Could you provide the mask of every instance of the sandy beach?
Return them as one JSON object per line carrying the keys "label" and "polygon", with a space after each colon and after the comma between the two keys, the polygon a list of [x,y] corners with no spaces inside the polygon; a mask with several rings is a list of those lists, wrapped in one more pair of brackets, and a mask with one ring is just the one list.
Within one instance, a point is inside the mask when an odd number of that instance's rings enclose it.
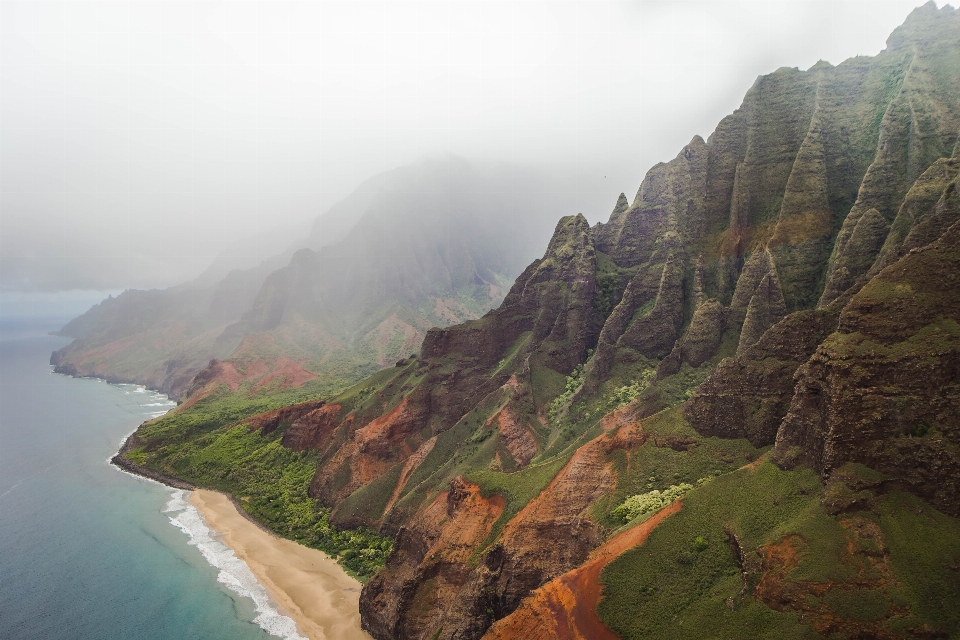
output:
{"label": "sandy beach", "polygon": [[231,547],[239,558],[244,560],[270,595],[296,623],[301,634],[313,640],[371,640],[371,636],[361,630],[359,610],[360,583],[346,574],[335,561],[322,552],[273,535],[261,529],[242,515],[228,497],[218,492],[200,489],[192,491],[189,502],[196,507],[211,528],[222,534],[224,543]]}

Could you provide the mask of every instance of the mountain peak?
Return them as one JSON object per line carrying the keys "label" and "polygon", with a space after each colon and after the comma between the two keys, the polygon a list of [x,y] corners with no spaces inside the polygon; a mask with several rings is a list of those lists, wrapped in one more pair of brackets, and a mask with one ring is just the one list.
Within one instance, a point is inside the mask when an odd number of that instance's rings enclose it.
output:
{"label": "mountain peak", "polygon": [[908,15],[903,24],[895,29],[887,40],[887,49],[892,52],[911,44],[918,45],[926,45],[949,36],[948,29],[956,29],[955,23],[960,13],[948,4],[938,9],[937,4],[932,0],[916,8]]}

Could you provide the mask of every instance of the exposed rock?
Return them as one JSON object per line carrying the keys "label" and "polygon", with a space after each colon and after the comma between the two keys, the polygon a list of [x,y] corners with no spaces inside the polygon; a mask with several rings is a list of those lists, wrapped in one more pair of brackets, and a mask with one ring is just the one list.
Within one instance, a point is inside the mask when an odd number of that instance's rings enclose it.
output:
{"label": "exposed rock", "polygon": [[769,252],[762,247],[750,255],[744,266],[736,285],[731,304],[731,308],[747,308],[756,291],[764,279],[769,275],[775,272],[774,264]]}
{"label": "exposed rock", "polygon": [[[333,456],[319,466],[309,490],[310,495],[318,498],[325,504],[334,505],[364,485],[381,476],[394,465],[407,459],[413,453],[408,438],[419,435],[425,424],[428,414],[423,404],[414,398],[404,398],[395,408],[364,425],[357,427],[351,432],[349,441],[340,446]],[[319,426],[326,426],[321,419]]]}
{"label": "exposed rock", "polygon": [[513,458],[521,468],[527,465],[530,461],[540,450],[536,438],[514,413],[508,404],[491,418],[487,423],[496,422],[500,438]]}
{"label": "exposed rock", "polygon": [[679,334],[683,319],[683,291],[681,286],[684,266],[682,257],[671,255],[664,265],[655,303],[649,314],[641,315],[632,322],[620,338],[617,345],[628,347],[641,354],[653,358],[661,358],[668,354]]}
{"label": "exposed rock", "polygon": [[794,389],[794,373],[813,353],[821,341],[836,328],[838,311],[824,310],[808,310],[790,314],[765,333],[760,340],[733,358],[724,359],[684,406],[683,415],[700,434],[734,438],[746,436],[756,447],[773,444],[781,421],[789,408]]}
{"label": "exposed rock", "polygon": [[677,500],[641,524],[611,538],[591,554],[590,558],[580,566],[538,588],[510,615],[496,622],[484,636],[484,640],[508,640],[516,638],[531,640],[552,640],[558,638],[568,638],[572,640],[615,640],[618,636],[603,625],[596,613],[596,606],[601,596],[600,573],[608,563],[624,552],[643,543],[648,535],[667,517],[680,510],[683,500]]}
{"label": "exposed rock", "polygon": [[282,439],[282,445],[296,451],[303,451],[321,447],[331,437],[334,430],[340,423],[342,406],[338,404],[329,404],[320,407],[296,419],[284,433]]}
{"label": "exposed rock", "polygon": [[872,208],[866,211],[857,221],[850,236],[843,249],[834,259],[822,298],[823,302],[828,303],[832,301],[854,284],[860,277],[866,273],[877,257],[889,233],[889,227],[884,219],[876,209]]}
{"label": "exposed rock", "polygon": [[[245,423],[251,431],[258,430],[263,436],[271,433],[285,424],[290,425],[299,421],[305,416],[322,409],[326,402],[322,400],[315,400],[293,405],[286,406],[276,410],[256,415],[246,419]],[[334,404],[330,409],[339,409]],[[287,433],[285,431],[283,440],[286,440]],[[284,442],[285,446],[291,446]],[[296,449],[295,445],[290,447]]]}
{"label": "exposed rock", "polygon": [[[913,184],[905,197],[879,255],[867,275],[867,279],[871,278],[888,266],[901,258],[911,249],[926,245],[936,240],[956,219],[952,220],[944,226],[937,224],[933,235],[926,233],[914,234],[915,229],[934,213],[935,208],[943,206],[946,210],[946,202],[941,203],[944,199],[944,192],[960,172],[960,161],[954,153],[954,158],[942,158],[929,167]],[[908,236],[912,236],[910,243],[905,245]]]}
{"label": "exposed rock", "polygon": [[786,308],[782,292],[775,273],[768,273],[760,283],[750,300],[745,317],[737,350],[738,355],[757,342],[764,333],[786,315]]}
{"label": "exposed rock", "polygon": [[463,600],[460,592],[472,572],[465,562],[477,545],[485,539],[504,507],[504,499],[498,496],[483,498],[478,487],[457,478],[424,509],[415,523],[398,533],[396,543],[385,567],[364,586],[360,607],[363,627],[376,638],[444,638],[457,637],[452,633],[456,625],[462,637],[479,637],[486,625],[486,617],[482,602]]}
{"label": "exposed rock", "polygon": [[885,269],[854,296],[842,312],[838,331],[825,340],[810,360],[799,369],[794,399],[777,435],[775,453],[781,465],[809,464],[825,477],[848,461],[863,463],[899,481],[946,512],[960,515],[960,458],[956,453],[960,438],[960,276],[960,222],[930,246],[914,251]]}
{"label": "exposed rock", "polygon": [[716,300],[711,299],[698,306],[687,330],[682,339],[676,344],[668,357],[661,362],[657,370],[658,379],[677,373],[684,361],[694,367],[698,367],[714,356],[718,351],[726,326],[729,310]]}
{"label": "exposed rock", "polygon": [[[375,622],[367,627],[376,638],[410,637],[446,639],[481,636],[492,621],[513,611],[530,591],[582,563],[603,538],[603,532],[586,514],[591,504],[614,487],[616,477],[605,456],[614,449],[631,447],[643,442],[641,426],[632,420],[631,411],[625,407],[611,415],[603,424],[607,432],[580,448],[539,496],[531,502],[507,523],[498,542],[484,551],[474,570],[467,565],[468,547],[447,539],[454,535],[458,541],[470,536],[475,549],[479,539],[472,524],[464,524],[461,504],[478,505],[478,497],[470,487],[457,479],[447,494],[438,496],[424,514],[399,533],[400,539],[385,568],[364,589],[362,607],[371,607]],[[449,519],[438,519],[430,515],[443,500],[448,505]],[[470,513],[489,512],[489,505],[471,507]],[[402,608],[389,608],[384,604],[400,601]],[[449,607],[451,601],[457,601],[458,607]]]}

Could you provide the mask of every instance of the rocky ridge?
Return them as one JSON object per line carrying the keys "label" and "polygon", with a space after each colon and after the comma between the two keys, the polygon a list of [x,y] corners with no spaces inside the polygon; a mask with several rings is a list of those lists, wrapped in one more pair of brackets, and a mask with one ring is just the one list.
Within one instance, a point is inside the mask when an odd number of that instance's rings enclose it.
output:
{"label": "rocky ridge", "polygon": [[[766,635],[837,632],[852,637],[950,637],[960,622],[923,592],[923,586],[893,554],[913,552],[895,533],[906,517],[920,531],[955,532],[960,478],[958,415],[958,231],[957,179],[960,118],[960,11],[930,3],[913,11],[879,55],[763,75],[706,142],[697,136],[672,160],[649,170],[632,202],[621,193],[607,222],[590,227],[581,215],[560,219],[545,255],[523,270],[498,308],[466,323],[427,331],[418,357],[404,360],[291,420],[281,436],[284,446],[318,455],[309,494],[331,509],[332,524],[375,528],[397,540],[384,568],[366,584],[360,601],[364,625],[375,638],[477,638],[548,617],[558,630],[577,626],[560,584],[621,526],[612,513],[625,498],[683,482],[692,487],[681,512],[650,533],[650,543],[673,554],[648,575],[692,580],[669,594],[648,584],[623,589],[606,582],[600,616],[627,637],[647,637],[603,604],[631,602],[631,612],[651,602],[683,615],[718,621],[727,610],[740,634],[744,624],[766,624]],[[945,585],[940,603],[956,600],[955,549],[933,544],[926,579]],[[626,582],[663,560],[627,551],[610,574]],[[256,418],[247,424],[254,430],[276,418]],[[729,505],[708,504],[698,495],[731,501]],[[838,558],[829,567],[816,558]]]}

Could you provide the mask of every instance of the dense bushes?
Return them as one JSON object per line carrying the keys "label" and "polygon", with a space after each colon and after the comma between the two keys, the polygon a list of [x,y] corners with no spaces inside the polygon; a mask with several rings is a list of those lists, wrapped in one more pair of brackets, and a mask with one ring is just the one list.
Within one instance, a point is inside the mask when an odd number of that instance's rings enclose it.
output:
{"label": "dense bushes", "polygon": [[654,490],[647,493],[630,496],[611,513],[613,517],[623,522],[628,522],[641,515],[655,511],[673,502],[694,486],[685,483],[678,485],[673,485],[662,491]]}
{"label": "dense bushes", "polygon": [[321,550],[337,559],[342,566],[361,580],[369,578],[382,566],[392,547],[392,541],[368,529],[339,530],[330,524],[330,511],[306,493],[317,466],[316,452],[295,452],[282,446],[280,439],[288,425],[283,425],[267,436],[248,429],[243,423],[243,419],[256,413],[311,398],[302,389],[295,393],[288,392],[250,397],[242,393],[230,393],[224,390],[199,402],[188,410],[171,414],[146,424],[138,430],[137,437],[146,444],[127,455],[138,463],[200,486],[212,488],[233,495],[245,510],[277,534]]}

